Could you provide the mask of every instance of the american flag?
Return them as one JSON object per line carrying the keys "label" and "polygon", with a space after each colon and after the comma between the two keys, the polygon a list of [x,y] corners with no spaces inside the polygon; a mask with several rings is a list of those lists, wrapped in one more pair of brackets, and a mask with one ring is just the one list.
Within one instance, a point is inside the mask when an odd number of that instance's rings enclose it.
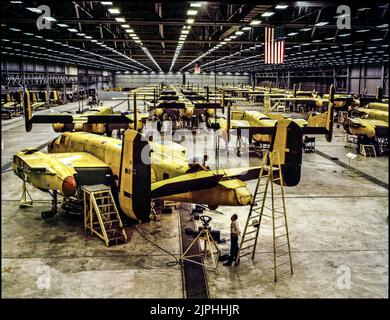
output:
{"label": "american flag", "polygon": [[265,64],[280,64],[284,63],[285,46],[284,35],[284,27],[276,27],[278,28],[270,27],[265,27],[265,33],[264,52]]}

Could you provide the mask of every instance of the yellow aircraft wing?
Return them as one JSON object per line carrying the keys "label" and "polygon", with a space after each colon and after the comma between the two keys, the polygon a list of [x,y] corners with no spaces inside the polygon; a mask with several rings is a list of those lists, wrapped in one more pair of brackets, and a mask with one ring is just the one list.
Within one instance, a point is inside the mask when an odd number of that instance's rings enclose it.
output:
{"label": "yellow aircraft wing", "polygon": [[317,98],[311,97],[282,97],[280,98],[270,98],[271,102],[272,100],[283,101],[295,101],[299,102],[300,101],[304,102],[311,101],[316,102],[318,101],[327,102],[330,100]]}
{"label": "yellow aircraft wing", "polygon": [[388,122],[381,120],[375,119],[371,119],[353,118],[348,118],[348,125],[355,127],[367,127],[367,125],[373,126],[374,128],[377,126],[389,127],[388,126]]}
{"label": "yellow aircraft wing", "polygon": [[249,127],[250,125],[248,121],[246,120],[231,120],[231,128],[232,128]]}
{"label": "yellow aircraft wing", "polygon": [[61,153],[52,153],[48,154],[40,152],[35,152],[38,150],[35,148],[30,148],[18,153],[17,156],[21,158],[29,169],[35,169],[48,168],[58,161],[59,162],[69,168],[74,168],[81,167],[85,168],[104,167],[109,167],[107,164],[94,156],[88,153],[83,152]]}
{"label": "yellow aircraft wing", "polygon": [[78,168],[78,167],[89,168],[100,167],[98,168],[105,167],[109,167],[105,162],[92,155],[88,153],[82,152],[74,152],[70,153],[52,153],[47,155],[59,161],[65,165],[69,167]]}
{"label": "yellow aircraft wing", "polygon": [[[137,116],[138,120],[147,120],[149,118],[149,114],[147,113],[141,113],[137,112]],[[125,113],[124,115],[132,121],[134,121],[134,114],[132,113]]]}

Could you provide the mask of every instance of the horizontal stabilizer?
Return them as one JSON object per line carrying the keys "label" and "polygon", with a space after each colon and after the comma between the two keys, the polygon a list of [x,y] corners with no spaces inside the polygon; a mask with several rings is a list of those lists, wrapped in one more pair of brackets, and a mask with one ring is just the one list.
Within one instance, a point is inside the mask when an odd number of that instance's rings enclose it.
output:
{"label": "horizontal stabilizer", "polygon": [[194,103],[194,108],[197,109],[222,109],[222,106],[218,103],[212,103],[207,102],[203,103]]}
{"label": "horizontal stabilizer", "polygon": [[216,170],[202,171],[191,173],[168,179],[152,183],[152,198],[157,198],[171,195],[208,189],[213,188],[223,181],[228,181],[231,179],[238,179],[242,181],[257,179],[260,171],[260,167],[249,167],[245,168],[223,169]]}
{"label": "horizontal stabilizer", "polygon": [[74,119],[72,115],[60,114],[56,115],[53,114],[49,115],[35,115],[30,119],[30,123],[60,123],[69,124],[73,123],[73,119]]}
{"label": "horizontal stabilizer", "polygon": [[191,173],[168,179],[152,183],[152,189],[151,198],[157,198],[170,195],[206,189],[210,188],[217,185],[219,181],[223,178],[223,174],[218,175],[214,175],[211,171],[202,171],[195,173]]}
{"label": "horizontal stabilizer", "polygon": [[56,115],[55,113],[50,115],[34,115],[30,120],[31,123],[65,123],[63,124],[80,123],[94,124],[101,123],[131,123],[134,121],[129,118],[122,114],[106,115],[86,115],[74,117],[73,115],[60,114]]}
{"label": "horizontal stabilizer", "polygon": [[157,105],[157,108],[177,109],[183,109],[185,108],[185,104],[184,103],[172,102],[162,102]]}
{"label": "horizontal stabilizer", "polygon": [[166,95],[164,96],[160,96],[159,95],[158,100],[169,101],[176,101],[180,98],[178,96]]}

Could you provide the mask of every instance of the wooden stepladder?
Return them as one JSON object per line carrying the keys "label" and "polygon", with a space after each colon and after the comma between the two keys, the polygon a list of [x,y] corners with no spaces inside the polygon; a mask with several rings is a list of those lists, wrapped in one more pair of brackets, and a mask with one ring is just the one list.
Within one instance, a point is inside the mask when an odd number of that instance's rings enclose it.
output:
{"label": "wooden stepladder", "polygon": [[[254,260],[260,227],[263,217],[270,218],[272,222],[273,240],[274,281],[276,282],[278,274],[276,270],[283,266],[289,266],[289,270],[278,276],[284,275],[289,273],[293,274],[293,270],[290,245],[284,194],[283,185],[283,179],[278,149],[273,151],[264,151],[262,164],[254,195],[239,248],[238,259],[250,254]],[[276,188],[280,188],[280,193],[276,196]]]}
{"label": "wooden stepladder", "polygon": [[84,226],[85,230],[90,229],[91,234],[95,234],[103,240],[104,240],[107,246],[120,243],[127,242],[127,236],[112,194],[110,187],[103,185],[91,185],[87,186],[81,186],[84,193]]}

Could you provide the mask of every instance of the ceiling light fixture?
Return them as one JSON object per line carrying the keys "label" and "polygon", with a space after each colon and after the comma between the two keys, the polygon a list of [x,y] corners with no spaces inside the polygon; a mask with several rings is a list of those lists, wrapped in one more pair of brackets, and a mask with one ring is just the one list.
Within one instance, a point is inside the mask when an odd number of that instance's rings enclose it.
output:
{"label": "ceiling light fixture", "polygon": [[110,14],[120,14],[120,10],[117,8],[109,8],[108,10]]}
{"label": "ceiling light fixture", "polygon": [[54,17],[48,16],[50,17],[44,17],[45,20],[50,21],[52,22],[57,21]]}
{"label": "ceiling light fixture", "polygon": [[320,26],[324,26],[330,23],[328,22],[319,22],[313,25],[317,27]]}
{"label": "ceiling light fixture", "polygon": [[251,26],[255,26],[260,24],[262,22],[259,20],[252,20],[250,23]]}
{"label": "ceiling light fixture", "polygon": [[32,12],[37,13],[42,13],[42,11],[40,9],[32,7],[26,7],[26,9]]}

